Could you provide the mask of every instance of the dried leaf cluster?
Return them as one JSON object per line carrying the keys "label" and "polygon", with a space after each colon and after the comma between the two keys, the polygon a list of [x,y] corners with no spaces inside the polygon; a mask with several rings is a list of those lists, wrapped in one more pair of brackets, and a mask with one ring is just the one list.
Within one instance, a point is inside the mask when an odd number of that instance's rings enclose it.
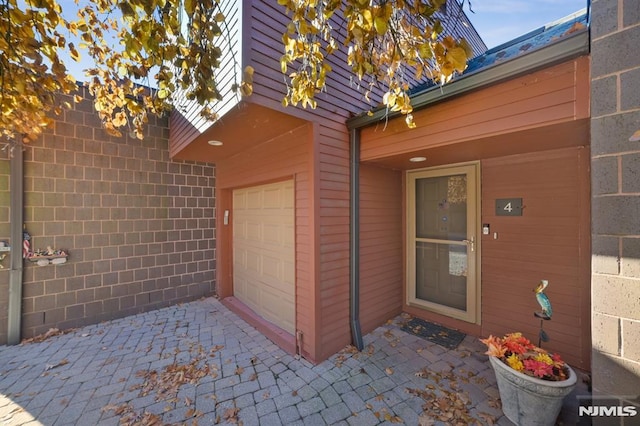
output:
{"label": "dried leaf cluster", "polygon": [[74,332],[78,329],[74,328],[62,331],[56,328],[50,328],[48,331],[42,334],[35,336],[31,338],[23,339],[21,342],[21,344],[39,343],[44,341],[52,337],[53,337]]}
{"label": "dried leaf cluster", "polygon": [[[174,409],[173,405],[181,403],[188,408],[180,424],[198,425],[198,419],[203,417],[204,413],[196,409],[194,401],[189,396],[181,400],[177,396],[182,386],[186,384],[196,385],[207,376],[217,377],[218,366],[209,359],[217,357],[217,352],[224,348],[220,344],[207,350],[200,344],[192,343],[188,346],[189,360],[184,363],[174,362],[166,366],[161,370],[142,370],[137,372],[136,376],[143,379],[142,383],[133,386],[128,390],[133,391],[139,390],[139,397],[155,394],[155,400],[167,402],[165,412]],[[118,405],[109,405],[104,407],[102,411],[113,411],[120,419],[119,423],[123,426],[163,425],[164,423],[161,415],[150,413],[144,410],[140,412],[133,409],[130,404],[123,403]],[[216,423],[220,423],[222,418],[229,423],[234,424],[238,422],[237,416],[239,411],[236,407],[224,411],[221,416],[217,416]],[[173,356],[178,357],[181,351],[177,347]]]}
{"label": "dried leaf cluster", "polygon": [[[475,418],[470,412],[471,400],[467,392],[462,389],[459,382],[468,383],[472,380],[479,384],[484,384],[484,379],[469,371],[463,371],[455,372],[453,366],[447,370],[439,372],[424,368],[414,374],[428,381],[423,389],[406,388],[407,392],[424,400],[423,412],[420,418],[420,425],[432,425],[438,422],[457,426],[472,425],[494,425],[498,419],[488,413],[480,412]],[[499,400],[489,400],[488,404],[499,409]]]}

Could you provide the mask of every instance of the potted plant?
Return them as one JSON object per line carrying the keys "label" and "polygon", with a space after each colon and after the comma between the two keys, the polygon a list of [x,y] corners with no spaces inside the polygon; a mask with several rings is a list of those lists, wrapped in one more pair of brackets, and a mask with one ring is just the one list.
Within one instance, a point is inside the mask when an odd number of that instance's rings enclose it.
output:
{"label": "potted plant", "polygon": [[[562,406],[565,396],[572,392],[577,383],[576,374],[561,358],[558,354],[553,354],[532,343],[520,333],[509,333],[502,338],[491,336],[481,340],[488,348],[487,354],[496,377],[504,414],[510,420],[518,426],[539,426],[554,425]],[[536,317],[541,318],[540,335],[545,342],[548,338],[542,328],[542,322],[551,318],[551,307],[546,296],[542,297],[538,294],[549,284],[545,280],[536,289],[538,302],[545,298],[545,303],[541,303],[544,315],[535,312]]]}

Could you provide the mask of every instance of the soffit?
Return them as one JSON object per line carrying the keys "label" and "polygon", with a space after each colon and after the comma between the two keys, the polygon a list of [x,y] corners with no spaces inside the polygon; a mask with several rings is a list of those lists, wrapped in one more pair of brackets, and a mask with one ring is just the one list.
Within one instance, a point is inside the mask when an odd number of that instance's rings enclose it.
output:
{"label": "soffit", "polygon": [[[260,143],[267,141],[301,126],[306,123],[306,121],[278,111],[252,103],[242,102],[218,120],[214,125],[192,140],[189,144],[173,155],[174,159],[210,162],[218,162],[231,157]],[[211,146],[208,141],[222,141],[222,146]]]}
{"label": "soffit", "polygon": [[[544,151],[575,146],[587,146],[589,139],[590,120],[582,119],[569,122],[561,123],[505,134],[487,137],[435,147],[419,149],[387,156],[383,158],[371,159],[362,162],[368,164],[374,164],[387,168],[399,170],[407,170],[428,167],[445,164],[451,164],[530,152]],[[426,157],[425,161],[417,163],[409,161],[413,157]]]}

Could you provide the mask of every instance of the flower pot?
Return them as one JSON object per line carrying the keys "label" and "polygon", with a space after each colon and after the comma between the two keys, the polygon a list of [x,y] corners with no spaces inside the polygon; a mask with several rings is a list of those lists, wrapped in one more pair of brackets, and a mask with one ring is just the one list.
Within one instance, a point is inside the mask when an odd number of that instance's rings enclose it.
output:
{"label": "flower pot", "polygon": [[558,381],[548,381],[526,375],[515,370],[491,355],[490,362],[495,372],[503,410],[506,417],[518,426],[553,426],[563,405],[564,397],[573,391],[576,385],[577,377],[574,371],[568,365],[569,376],[566,380]]}

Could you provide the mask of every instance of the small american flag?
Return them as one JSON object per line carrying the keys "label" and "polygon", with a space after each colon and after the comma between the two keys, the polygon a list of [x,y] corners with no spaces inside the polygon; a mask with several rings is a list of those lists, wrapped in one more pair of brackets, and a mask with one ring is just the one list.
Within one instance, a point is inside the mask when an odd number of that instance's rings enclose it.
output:
{"label": "small american flag", "polygon": [[28,258],[31,251],[30,246],[30,236],[27,232],[23,232],[23,258]]}

